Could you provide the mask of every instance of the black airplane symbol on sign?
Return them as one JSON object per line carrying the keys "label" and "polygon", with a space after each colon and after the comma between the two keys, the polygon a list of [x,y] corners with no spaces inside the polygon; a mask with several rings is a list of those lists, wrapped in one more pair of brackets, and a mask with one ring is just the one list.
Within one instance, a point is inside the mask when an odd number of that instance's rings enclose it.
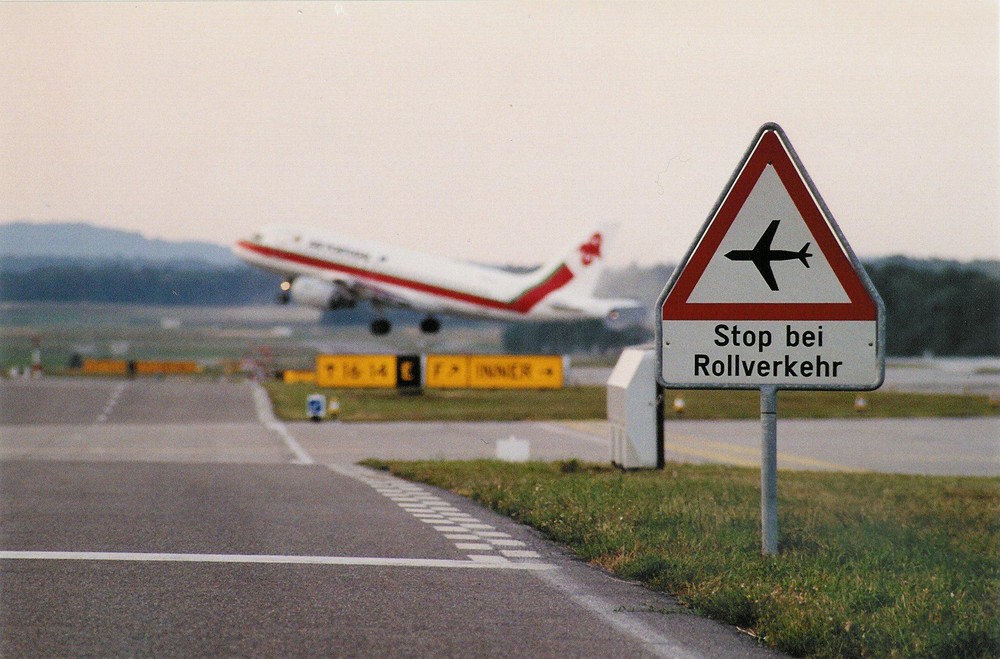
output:
{"label": "black airplane symbol on sign", "polygon": [[780,220],[773,220],[751,250],[732,250],[725,254],[726,258],[735,261],[749,261],[753,263],[772,291],[779,291],[771,266],[771,262],[799,259],[805,267],[809,268],[808,258],[814,256],[806,251],[811,243],[807,242],[798,252],[787,250],[771,250],[771,243],[777,230]]}

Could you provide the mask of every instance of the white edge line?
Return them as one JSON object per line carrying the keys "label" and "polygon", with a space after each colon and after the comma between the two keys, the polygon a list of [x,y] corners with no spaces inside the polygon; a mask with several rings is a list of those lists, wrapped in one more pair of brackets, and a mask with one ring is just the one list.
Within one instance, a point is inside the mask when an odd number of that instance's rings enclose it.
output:
{"label": "white edge line", "polygon": [[0,560],[94,561],[131,562],[176,562],[199,563],[308,565],[450,568],[529,570],[548,570],[555,566],[542,563],[519,562],[502,562],[492,563],[467,560],[409,558],[265,555],[197,554],[161,553],[17,551],[0,551]]}
{"label": "white edge line", "polygon": [[274,416],[267,393],[258,382],[253,382],[252,386],[256,412],[260,423],[269,429],[277,433],[295,457],[292,463],[303,465],[314,465],[315,461],[298,443],[290,433],[285,425]]}
{"label": "white edge line", "polygon": [[646,649],[654,655],[674,659],[684,659],[702,657],[700,653],[688,649],[676,640],[652,628],[634,616],[623,616],[617,613],[618,608],[615,602],[590,593],[588,589],[578,583],[564,571],[555,570],[548,572],[536,572],[537,577],[554,589],[560,591],[577,604],[602,620],[642,643]]}

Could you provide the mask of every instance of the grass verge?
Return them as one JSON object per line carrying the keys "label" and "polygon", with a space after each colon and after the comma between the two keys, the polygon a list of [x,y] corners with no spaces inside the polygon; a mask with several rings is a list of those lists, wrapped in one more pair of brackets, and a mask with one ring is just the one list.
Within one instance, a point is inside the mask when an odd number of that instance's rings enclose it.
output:
{"label": "grass verge", "polygon": [[482,390],[426,390],[421,394],[404,394],[394,390],[370,389],[324,389],[305,384],[288,385],[270,381],[264,385],[271,398],[275,414],[283,420],[306,420],[305,398],[312,393],[323,393],[329,400],[336,399],[340,406],[339,419],[346,421],[424,421],[433,420],[456,421],[497,421],[604,418],[605,414],[605,393],[602,387],[582,387],[559,390],[504,391]]}
{"label": "grass verge", "polygon": [[794,655],[827,657],[864,656],[991,657],[1000,655],[1000,479],[782,472],[779,487],[780,557],[760,557],[758,470],[733,467],[671,464],[662,472],[626,473],[576,462],[514,464],[479,461],[465,462],[368,463],[399,475],[456,491],[536,529],[571,548],[584,559],[655,589],[675,594],[696,611],[744,629],[768,645]]}
{"label": "grass verge", "polygon": [[[567,419],[603,419],[606,415],[606,388],[597,386],[566,387],[560,390],[530,390],[508,391],[476,390],[425,390],[422,395],[401,394],[394,390],[339,390],[321,389],[311,385],[268,382],[266,386],[278,417],[284,420],[306,420],[305,399],[311,393],[322,393],[340,402],[340,419],[347,421],[407,421],[440,420],[492,421]],[[859,414],[854,407],[857,394],[850,392],[787,392],[779,392],[778,402],[780,418],[923,417],[951,417],[997,415],[1000,410],[991,406],[987,396],[886,392],[874,392],[863,394],[868,404],[866,411]],[[672,418],[671,403],[677,395],[685,399],[684,419],[759,419],[759,394],[755,391],[666,391],[668,416]]]}

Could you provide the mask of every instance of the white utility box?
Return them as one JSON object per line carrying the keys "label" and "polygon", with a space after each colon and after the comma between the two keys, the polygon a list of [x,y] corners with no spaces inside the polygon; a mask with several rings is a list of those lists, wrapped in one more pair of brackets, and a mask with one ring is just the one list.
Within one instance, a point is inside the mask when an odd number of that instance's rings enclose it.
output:
{"label": "white utility box", "polygon": [[496,456],[498,460],[509,462],[527,462],[530,458],[530,444],[529,440],[519,439],[513,436],[505,440],[498,440],[496,444]]}
{"label": "white utility box", "polygon": [[611,440],[611,463],[624,469],[647,468],[663,468],[663,414],[662,399],[656,379],[656,355],[653,349],[628,348],[623,351],[607,382],[607,415]]}

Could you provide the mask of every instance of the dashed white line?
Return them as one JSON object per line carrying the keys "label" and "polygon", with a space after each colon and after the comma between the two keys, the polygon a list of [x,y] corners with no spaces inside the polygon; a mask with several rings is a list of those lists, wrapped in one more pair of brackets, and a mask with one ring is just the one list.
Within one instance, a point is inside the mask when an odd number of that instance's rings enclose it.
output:
{"label": "dashed white line", "polygon": [[96,423],[101,424],[106,423],[112,412],[116,406],[122,393],[127,386],[128,382],[123,382],[118,384],[112,392],[102,412],[97,418]]}
{"label": "dashed white line", "polygon": [[468,556],[471,561],[484,564],[505,564],[509,563],[508,559],[502,556],[490,554],[491,555],[482,555],[477,554]]}
{"label": "dashed white line", "polygon": [[506,557],[515,558],[539,558],[540,556],[537,551],[529,550],[500,550],[500,554]]}
{"label": "dashed white line", "polygon": [[476,517],[463,512],[451,504],[411,483],[406,482],[392,476],[370,471],[361,467],[352,465],[327,465],[332,471],[366,483],[382,495],[393,501],[413,518],[431,526],[454,543],[456,549],[478,553],[468,554],[469,559],[478,562],[508,562],[508,558],[529,559],[539,559],[540,553],[525,549],[512,549],[526,546],[524,542],[512,539],[509,534],[495,530],[494,526],[483,523]]}
{"label": "dashed white line", "polygon": [[470,542],[456,542],[455,544],[456,548],[463,550],[476,550],[489,551],[494,548],[489,544]]}

